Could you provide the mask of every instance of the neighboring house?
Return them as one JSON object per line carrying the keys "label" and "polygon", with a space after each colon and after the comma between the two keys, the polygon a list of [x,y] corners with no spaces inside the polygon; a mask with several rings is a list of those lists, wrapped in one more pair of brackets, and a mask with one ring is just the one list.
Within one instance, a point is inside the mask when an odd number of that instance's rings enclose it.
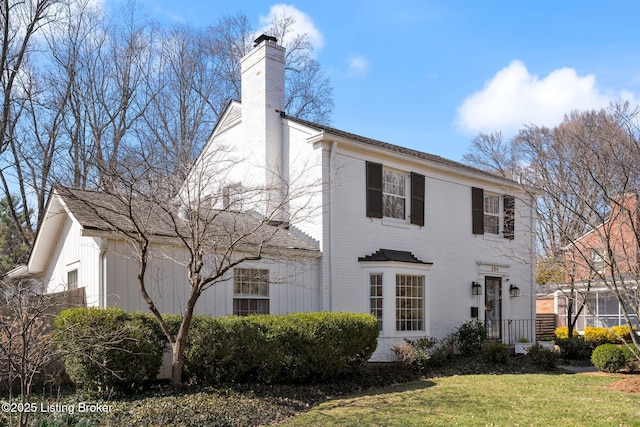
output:
{"label": "neighboring house", "polygon": [[558,326],[567,326],[567,310],[570,300],[576,301],[573,305],[573,316],[580,305],[584,307],[576,323],[576,330],[582,332],[586,326],[609,327],[627,324],[624,305],[620,304],[612,289],[616,289],[621,298],[628,298],[628,307],[637,307],[628,310],[628,315],[632,324],[638,325],[637,306],[640,296],[637,289],[640,278],[640,254],[638,244],[637,228],[640,211],[637,193],[626,193],[612,202],[606,220],[565,248],[565,259],[566,283],[562,284],[546,285],[539,288],[537,300],[538,313],[552,312],[558,315]]}
{"label": "neighboring house", "polygon": [[[380,325],[379,347],[371,360],[389,360],[392,346],[405,340],[428,336],[443,338],[466,321],[479,320],[487,325],[490,336],[511,344],[523,336],[535,340],[535,222],[532,198],[516,183],[450,160],[290,117],[284,111],[284,50],[272,37],[260,36],[253,50],[242,60],[242,102],[232,101],[220,118],[182,189],[182,194],[198,192],[200,198],[223,191],[222,205],[240,202],[244,189],[262,185],[268,187],[269,204],[282,207],[275,224],[291,221],[292,226],[271,243],[274,255],[268,260],[242,263],[226,281],[204,293],[197,312],[220,315],[306,311],[349,311],[373,313]],[[57,191],[52,196],[28,266],[29,274],[46,282],[48,291],[83,286],[87,288],[87,304],[104,307],[116,305],[128,310],[146,310],[135,283],[136,267],[129,248],[65,193]],[[176,252],[154,262],[152,272],[162,312],[179,312],[185,299],[185,271],[179,267],[182,248],[171,236],[155,244]],[[220,163],[212,161],[220,147],[235,157],[235,164],[222,179],[203,186],[203,176],[213,175]],[[299,183],[316,183],[306,197],[285,200]],[[306,207],[315,213],[297,221],[294,212]],[[100,202],[101,194],[74,193]]]}

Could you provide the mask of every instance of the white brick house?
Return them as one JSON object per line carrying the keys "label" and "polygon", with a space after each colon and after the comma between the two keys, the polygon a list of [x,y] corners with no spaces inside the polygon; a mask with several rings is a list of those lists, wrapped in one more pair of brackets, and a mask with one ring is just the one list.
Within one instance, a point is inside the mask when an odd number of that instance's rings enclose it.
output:
{"label": "white brick house", "polygon": [[[269,200],[277,205],[300,180],[319,183],[318,190],[284,204],[278,219],[292,222],[291,237],[306,256],[241,266],[260,284],[239,295],[236,276],[204,295],[198,311],[214,315],[243,314],[252,312],[331,311],[371,312],[378,318],[381,329],[375,360],[389,360],[391,347],[407,338],[447,336],[464,322],[476,319],[486,323],[491,336],[512,343],[522,336],[535,340],[535,266],[534,213],[531,200],[518,184],[450,160],[290,117],[284,111],[284,50],[272,37],[260,36],[253,50],[242,60],[242,100],[230,102],[193,167],[182,191],[202,186],[200,177],[215,166],[210,160],[221,146],[237,159],[235,166],[216,185],[237,191],[258,185],[270,187]],[[52,210],[67,213],[66,220],[50,220],[51,231],[40,231],[28,270],[49,284],[50,291],[65,288],[69,266],[77,265],[77,282],[87,287],[88,304],[103,306],[117,305],[126,309],[145,309],[132,284],[131,262],[107,235],[93,236],[62,199],[49,203]],[[156,266],[160,280],[157,288],[166,312],[179,311],[183,295],[176,291],[186,283],[168,264]],[[316,214],[298,221],[288,216],[302,204],[315,208]],[[287,277],[275,284],[261,278]],[[109,275],[119,275],[118,285],[110,281]]]}
{"label": "white brick house", "polygon": [[453,161],[290,117],[284,111],[284,49],[272,38],[263,36],[256,41],[256,47],[242,60],[242,102],[231,102],[215,128],[194,169],[201,173],[211,150],[220,145],[228,146],[244,160],[229,181],[243,185],[247,176],[266,183],[278,178],[291,183],[301,178],[322,182],[322,190],[309,196],[321,214],[294,225],[315,240],[320,251],[318,306],[319,310],[371,312],[378,316],[382,328],[376,358],[387,357],[390,347],[406,338],[425,336],[443,337],[468,320],[477,319],[486,323],[492,336],[518,340],[508,328],[516,321],[520,329],[517,334],[533,340],[535,311],[534,213],[531,200],[518,184]]}

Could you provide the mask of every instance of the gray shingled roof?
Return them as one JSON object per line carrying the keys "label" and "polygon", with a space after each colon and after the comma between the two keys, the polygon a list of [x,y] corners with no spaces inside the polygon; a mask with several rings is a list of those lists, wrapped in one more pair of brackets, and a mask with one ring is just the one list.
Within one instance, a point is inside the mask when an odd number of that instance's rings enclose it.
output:
{"label": "gray shingled roof", "polygon": [[514,184],[518,184],[514,181],[503,177],[490,172],[486,171],[461,163],[435,155],[419,151],[373,139],[365,137],[323,125],[286,115],[285,113],[281,113],[281,116],[287,119],[304,125],[326,133],[332,135],[386,150],[408,155],[419,159],[457,169],[463,171],[481,175],[495,179],[497,179]]}
{"label": "gray shingled roof", "polygon": [[408,251],[404,251],[385,249],[381,249],[376,252],[370,255],[363,257],[359,257],[357,261],[362,261],[366,262],[373,261],[390,261],[423,264],[431,265],[433,263],[422,261],[415,257],[412,253]]}
{"label": "gray shingled roof", "polygon": [[[85,230],[90,230],[133,235],[139,229],[149,236],[171,238],[180,243],[180,237],[189,239],[192,233],[188,221],[179,218],[177,206],[167,209],[159,204],[149,201],[132,200],[112,194],[96,191],[74,189],[65,187],[57,187],[56,191],[70,212]],[[206,230],[199,233],[200,238],[206,241],[206,247],[211,249],[216,248],[223,250],[235,240],[240,239],[240,247],[250,248],[261,245],[268,249],[309,251],[309,255],[320,254],[316,247],[286,228],[270,224],[251,215],[244,213],[215,210],[208,211],[208,219],[201,221],[201,230]]]}

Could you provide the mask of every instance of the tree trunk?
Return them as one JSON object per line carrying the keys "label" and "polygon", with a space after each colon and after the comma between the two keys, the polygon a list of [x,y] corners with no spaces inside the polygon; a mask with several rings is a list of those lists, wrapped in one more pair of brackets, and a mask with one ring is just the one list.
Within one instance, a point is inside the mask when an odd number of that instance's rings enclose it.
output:
{"label": "tree trunk", "polygon": [[171,384],[173,388],[178,388],[182,387],[182,371],[184,364],[184,343],[186,340],[177,339],[172,345],[172,361],[171,380]]}

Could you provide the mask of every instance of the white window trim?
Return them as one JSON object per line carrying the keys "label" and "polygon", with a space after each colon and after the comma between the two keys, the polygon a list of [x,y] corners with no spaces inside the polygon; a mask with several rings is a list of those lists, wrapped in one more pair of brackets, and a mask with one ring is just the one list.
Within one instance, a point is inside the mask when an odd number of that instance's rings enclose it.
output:
{"label": "white window trim", "polygon": [[[235,267],[232,272],[231,285],[231,313],[235,315],[234,310],[234,301],[237,299],[247,299],[264,300],[268,301],[268,313],[272,313],[271,294],[270,283],[271,271],[263,266],[258,266],[254,267],[250,266]],[[267,295],[251,294],[235,293],[235,275],[236,270],[262,270],[266,271],[267,277]]]}
{"label": "white window trim", "polygon": [[66,291],[70,290],[69,285],[69,274],[75,270],[76,272],[76,280],[77,280],[75,289],[82,287],[80,284],[81,283],[80,276],[80,261],[74,261],[74,262],[67,264],[64,279],[64,290]]}
{"label": "white window trim", "polygon": [[[429,307],[430,299],[429,273],[431,266],[430,264],[417,264],[398,262],[361,261],[362,270],[363,292],[363,301],[366,301],[366,312],[370,311],[370,274],[374,274],[378,273],[383,275],[383,326],[379,337],[384,338],[396,337],[403,338],[415,338],[422,337],[429,333],[430,329]],[[424,297],[423,330],[411,331],[396,331],[396,275],[424,276]]]}

